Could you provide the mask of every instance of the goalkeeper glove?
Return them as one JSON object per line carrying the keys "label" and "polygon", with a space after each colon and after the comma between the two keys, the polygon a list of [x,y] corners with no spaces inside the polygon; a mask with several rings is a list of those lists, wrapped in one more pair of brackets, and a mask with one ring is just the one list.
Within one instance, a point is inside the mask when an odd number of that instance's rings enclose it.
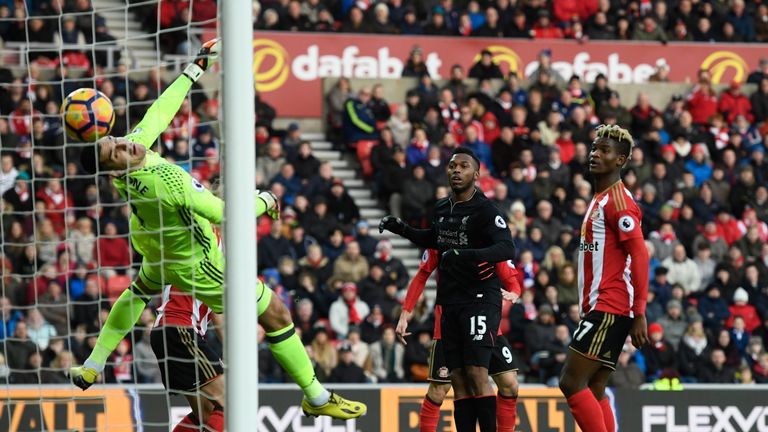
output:
{"label": "goalkeeper glove", "polygon": [[379,226],[379,233],[383,233],[385,229],[386,230],[402,236],[405,231],[405,223],[399,218],[389,215],[388,215],[381,219]]}
{"label": "goalkeeper glove", "polygon": [[216,62],[219,53],[220,45],[220,38],[215,38],[204,43],[198,53],[194,61],[187,66],[182,74],[186,75],[191,81],[195,82],[202,76],[204,72]]}
{"label": "goalkeeper glove", "polygon": [[270,191],[261,191],[263,192],[258,192],[257,196],[265,202],[267,209],[267,214],[274,220],[280,219],[280,205],[279,201],[275,195]]}

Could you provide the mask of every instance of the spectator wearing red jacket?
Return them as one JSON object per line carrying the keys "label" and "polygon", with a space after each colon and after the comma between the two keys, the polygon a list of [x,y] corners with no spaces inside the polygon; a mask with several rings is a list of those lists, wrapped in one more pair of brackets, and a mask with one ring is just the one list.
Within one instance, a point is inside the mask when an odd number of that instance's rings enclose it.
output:
{"label": "spectator wearing red jacket", "polygon": [[483,132],[483,140],[487,143],[493,143],[500,135],[499,123],[495,114],[487,109],[477,98],[473,97],[469,99],[468,104],[473,113],[475,118],[479,121],[482,126]]}
{"label": "spectator wearing red jacket", "polygon": [[587,22],[598,10],[598,4],[597,0],[554,0],[552,4],[554,17],[555,21],[559,23],[569,23],[572,19],[577,18],[581,22]]}
{"label": "spectator wearing red jacket", "polygon": [[742,233],[739,229],[738,221],[731,215],[727,209],[721,209],[718,213],[716,222],[718,235],[730,246],[742,237]]}
{"label": "spectator wearing red jacket", "polygon": [[452,134],[455,140],[459,145],[463,145],[466,140],[466,128],[473,128],[477,131],[477,136],[480,141],[484,141],[483,126],[481,123],[473,119],[473,114],[471,108],[467,106],[461,107],[460,115],[460,119],[451,121],[448,128],[450,133]]}
{"label": "spectator wearing red jacket", "polygon": [[733,327],[734,317],[739,316],[743,318],[745,323],[745,329],[750,333],[761,325],[761,320],[754,306],[748,304],[749,299],[749,295],[745,289],[739,286],[734,293],[734,304],[729,307],[730,316],[726,321],[725,326],[729,329]]}
{"label": "spectator wearing red jacket", "polygon": [[67,219],[71,218],[74,222],[74,214],[72,213],[71,206],[73,200],[69,191],[65,192],[59,179],[54,178],[49,180],[45,188],[41,189],[35,196],[44,203],[46,211],[45,216],[50,219],[57,234],[62,235],[67,225]]}
{"label": "spectator wearing red jacket", "polygon": [[644,92],[640,92],[637,97],[637,104],[631,108],[630,113],[632,120],[631,130],[634,136],[641,136],[650,130],[653,118],[662,114],[659,111],[651,105],[648,95]]}
{"label": "spectator wearing red jacket", "polygon": [[34,117],[41,116],[41,113],[33,108],[31,101],[27,98],[23,98],[20,102],[17,109],[14,110],[10,115],[8,119],[11,131],[17,135],[22,136],[30,136],[32,131],[32,121]]}
{"label": "spectator wearing red jacket", "polygon": [[564,34],[560,28],[552,25],[549,12],[545,8],[538,11],[538,19],[532,30],[533,37],[536,39],[564,39]]}
{"label": "spectator wearing red jacket", "polygon": [[98,238],[97,248],[96,253],[98,257],[98,266],[110,274],[104,273],[106,277],[114,276],[117,272],[124,273],[131,263],[130,251],[128,242],[125,237],[118,237],[118,232],[115,224],[110,222],[105,225],[103,235]]}
{"label": "spectator wearing red jacket", "polygon": [[743,115],[751,124],[754,120],[754,116],[752,112],[752,106],[748,97],[741,92],[741,83],[734,79],[730,84],[729,88],[721,93],[718,105],[718,110],[725,118],[729,124],[734,122],[738,115]]}
{"label": "spectator wearing red jacket", "polygon": [[692,117],[694,123],[700,125],[706,125],[711,117],[717,113],[718,103],[717,97],[710,83],[707,79],[702,79],[697,86],[696,85],[687,99],[688,109]]}

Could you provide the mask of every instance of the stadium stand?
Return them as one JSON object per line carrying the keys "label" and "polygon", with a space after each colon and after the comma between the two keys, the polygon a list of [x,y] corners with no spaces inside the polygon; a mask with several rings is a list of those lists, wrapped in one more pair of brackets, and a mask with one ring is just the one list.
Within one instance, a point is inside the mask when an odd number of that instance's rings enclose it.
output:
{"label": "stadium stand", "polygon": [[[413,341],[405,348],[393,347],[390,328],[396,322],[403,292],[417,260],[402,260],[392,252],[409,244],[372,235],[376,218],[386,210],[418,225],[427,222],[432,201],[448,193],[441,172],[453,146],[472,146],[485,163],[479,186],[506,211],[519,249],[516,262],[525,291],[520,303],[507,307],[503,327],[524,363],[521,372],[527,382],[556,383],[568,337],[577,324],[575,256],[579,228],[592,194],[585,162],[593,128],[602,121],[630,127],[637,143],[624,179],[644,211],[643,228],[653,260],[648,316],[654,345],[637,352],[628,346],[612,384],[631,387],[666,376],[701,382],[735,382],[737,369],[746,364],[756,381],[768,383],[768,164],[765,159],[768,107],[768,58],[744,83],[736,82],[717,93],[705,71],[688,94],[677,94],[655,107],[644,93],[630,102],[599,77],[595,85],[545,72],[532,78],[502,77],[483,65],[461,73],[480,80],[433,83],[427,76],[416,49],[404,71],[421,81],[404,95],[405,104],[389,104],[375,88],[353,88],[345,78],[327,95],[327,136],[303,132],[297,123],[278,130],[272,121],[281,114],[256,95],[258,187],[269,188],[283,201],[283,221],[259,220],[259,272],[292,311],[303,341],[310,347],[320,380],[423,381],[432,327],[429,301],[422,299],[414,312]],[[127,132],[166,83],[158,69],[128,75],[128,62],[143,67],[162,52],[168,60],[196,50],[186,25],[215,26],[215,1],[162,1],[159,12],[144,3],[130,11],[93,13],[89,2],[0,2],[0,39],[18,55],[16,63],[0,70],[0,190],[3,200],[3,291],[0,300],[0,380],[10,383],[58,383],[69,362],[83,362],[115,293],[121,290],[135,271],[127,238],[129,209],[104,181],[97,187],[82,175],[75,150],[65,148],[57,107],[65,94],[82,85],[97,87],[114,101],[117,112],[115,135]],[[750,2],[691,2],[531,1],[407,2],[409,1],[254,1],[254,29],[419,35],[678,41],[765,42],[768,37],[768,7]],[[160,151],[208,186],[216,185],[219,173],[218,102],[197,90],[159,143]],[[104,379],[110,382],[156,382],[158,375],[131,368],[134,346],[122,345]],[[281,382],[285,379],[260,339],[260,377],[263,382]],[[352,349],[354,365],[339,364],[341,340]],[[155,16],[165,31],[158,40],[140,38],[142,29],[156,30]],[[484,78],[503,79],[500,91],[486,93]],[[109,44],[115,37],[130,39],[130,54]],[[74,46],[58,55],[55,40]],[[150,327],[154,312],[148,308],[141,322]],[[665,81],[663,64],[651,80]],[[139,328],[134,340],[141,343],[145,333]],[[42,76],[55,85],[39,85]]]}

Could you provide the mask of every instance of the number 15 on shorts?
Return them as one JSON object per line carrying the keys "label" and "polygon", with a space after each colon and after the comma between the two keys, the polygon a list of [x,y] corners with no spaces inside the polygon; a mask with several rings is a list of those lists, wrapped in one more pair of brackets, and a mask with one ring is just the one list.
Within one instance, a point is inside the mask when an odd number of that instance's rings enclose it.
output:
{"label": "number 15 on shorts", "polygon": [[477,341],[482,340],[485,333],[487,329],[486,322],[486,316],[482,315],[476,316],[470,316],[470,336],[473,336],[473,340]]}

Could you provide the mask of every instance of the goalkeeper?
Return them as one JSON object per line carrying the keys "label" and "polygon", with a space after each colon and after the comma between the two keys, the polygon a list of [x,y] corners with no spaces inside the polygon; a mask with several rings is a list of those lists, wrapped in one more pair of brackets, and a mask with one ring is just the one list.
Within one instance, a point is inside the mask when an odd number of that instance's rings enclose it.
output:
{"label": "goalkeeper", "polygon": [[[104,368],[107,358],[138,320],[150,297],[161,292],[165,285],[170,284],[193,295],[217,313],[223,312],[223,290],[225,261],[211,224],[220,224],[223,218],[224,202],[206,189],[181,168],[166,161],[150,148],[174,117],[190,88],[215,61],[218,50],[218,39],[204,43],[197,57],[151,106],[142,120],[130,134],[121,138],[108,136],[97,141],[96,146],[84,148],[81,154],[81,164],[88,173],[107,172],[112,177],[114,186],[131,207],[130,229],[132,245],[143,258],[138,276],[116,301],[100,333],[95,347],[84,365],[70,370],[73,383],[84,390],[91,386]],[[265,328],[270,349],[277,360],[304,392],[302,407],[307,415],[325,415],[340,419],[357,418],[366,412],[365,404],[347,400],[327,391],[316,379],[311,362],[294,328],[289,311],[277,297],[273,298],[271,288],[256,280],[259,322]],[[279,218],[278,202],[272,193],[257,191],[256,216],[267,213],[274,218]]]}

